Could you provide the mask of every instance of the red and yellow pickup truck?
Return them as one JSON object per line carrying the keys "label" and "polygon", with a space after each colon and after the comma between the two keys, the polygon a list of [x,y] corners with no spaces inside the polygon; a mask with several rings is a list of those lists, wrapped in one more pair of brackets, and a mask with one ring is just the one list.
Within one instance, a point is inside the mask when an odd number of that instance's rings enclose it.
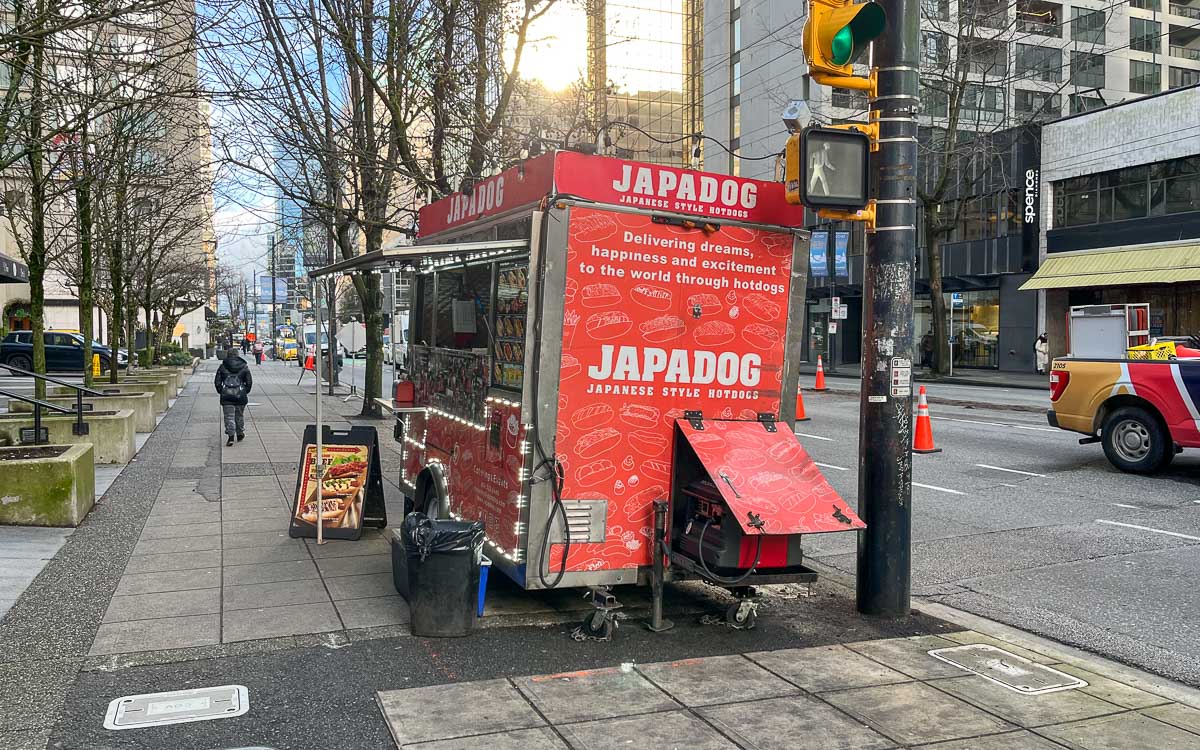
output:
{"label": "red and yellow pickup truck", "polygon": [[1079,359],[1067,357],[1054,360],[1050,373],[1051,407],[1046,414],[1051,426],[1088,435],[1081,443],[1101,442],[1106,456],[1113,465],[1126,472],[1149,473],[1165,468],[1182,449],[1200,447],[1200,358],[1157,361]]}

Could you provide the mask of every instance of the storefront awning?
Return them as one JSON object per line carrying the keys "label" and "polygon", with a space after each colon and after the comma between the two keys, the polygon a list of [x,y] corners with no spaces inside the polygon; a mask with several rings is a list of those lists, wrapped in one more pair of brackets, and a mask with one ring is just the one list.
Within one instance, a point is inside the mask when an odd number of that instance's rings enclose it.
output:
{"label": "storefront awning", "polygon": [[1134,246],[1048,256],[1039,269],[1020,289],[1027,290],[1126,285],[1174,283],[1200,280],[1200,242],[1159,246]]}
{"label": "storefront awning", "polygon": [[514,252],[529,249],[529,241],[525,239],[512,240],[444,243],[440,244],[398,246],[386,248],[347,259],[310,271],[307,276],[314,279],[336,274],[357,273],[384,270],[394,268],[420,266],[441,258],[469,259]]}

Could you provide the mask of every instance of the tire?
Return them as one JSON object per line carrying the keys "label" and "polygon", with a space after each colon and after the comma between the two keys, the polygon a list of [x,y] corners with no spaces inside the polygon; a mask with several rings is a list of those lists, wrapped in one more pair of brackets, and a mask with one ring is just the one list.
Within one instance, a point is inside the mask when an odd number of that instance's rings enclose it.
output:
{"label": "tire", "polygon": [[100,368],[103,373],[109,371],[110,365],[110,360],[104,357],[100,357]]}
{"label": "tire", "polygon": [[32,371],[32,359],[27,355],[21,354],[17,354],[9,357],[7,364],[8,364],[14,367],[28,371]]}
{"label": "tire", "polygon": [[726,623],[742,629],[755,629],[757,618],[756,610],[751,606],[743,609],[743,602],[739,601],[728,606],[725,615]]}
{"label": "tire", "polygon": [[603,611],[598,610],[591,613],[585,617],[581,624],[582,631],[590,637],[602,640],[610,640],[613,634],[614,626],[612,619],[606,615]]}
{"label": "tire", "polygon": [[1149,474],[1157,471],[1173,458],[1174,448],[1169,436],[1154,415],[1142,408],[1130,406],[1116,409],[1106,418],[1102,429],[1101,440],[1106,457],[1116,468],[1129,473]]}
{"label": "tire", "polygon": [[432,481],[428,481],[423,490],[420,505],[420,511],[432,519],[441,519],[441,504],[436,490]]}

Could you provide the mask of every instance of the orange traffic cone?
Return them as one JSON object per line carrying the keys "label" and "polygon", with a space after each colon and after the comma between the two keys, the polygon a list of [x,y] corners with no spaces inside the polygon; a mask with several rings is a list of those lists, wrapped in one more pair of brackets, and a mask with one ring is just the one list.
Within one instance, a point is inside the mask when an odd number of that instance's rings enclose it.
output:
{"label": "orange traffic cone", "polygon": [[920,385],[916,427],[912,452],[925,454],[941,452],[941,448],[936,448],[934,443],[925,387]]}
{"label": "orange traffic cone", "polygon": [[814,385],[810,390],[819,392],[828,390],[825,381],[825,377],[823,367],[823,362],[822,355],[818,355],[818,360],[817,365],[816,376]]}
{"label": "orange traffic cone", "polygon": [[314,355],[308,354],[305,359],[304,369],[309,370],[314,370]]}
{"label": "orange traffic cone", "polygon": [[795,422],[809,421],[810,419],[806,414],[805,408],[801,392],[798,390],[796,399]]}

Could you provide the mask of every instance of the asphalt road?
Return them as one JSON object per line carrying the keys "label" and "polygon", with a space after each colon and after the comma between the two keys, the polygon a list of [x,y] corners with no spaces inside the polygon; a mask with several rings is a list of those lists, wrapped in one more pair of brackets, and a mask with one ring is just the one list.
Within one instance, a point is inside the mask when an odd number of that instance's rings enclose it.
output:
{"label": "asphalt road", "polygon": [[[926,597],[1195,685],[1200,684],[1200,595],[1195,578],[1200,568],[1200,451],[1179,454],[1169,470],[1155,477],[1123,474],[1107,464],[1099,445],[1080,446],[1075,435],[1048,427],[1043,416],[1027,411],[935,405],[931,407],[935,440],[942,453],[913,456],[913,595]],[[858,398],[849,392],[805,393],[809,422],[799,424],[797,435],[838,491],[847,499],[857,498]],[[811,558],[852,577],[856,568],[855,540],[845,535],[808,536],[804,547]],[[1004,404],[1010,397],[999,389],[957,385],[979,403]],[[933,401],[943,396],[943,386],[928,386]]]}

